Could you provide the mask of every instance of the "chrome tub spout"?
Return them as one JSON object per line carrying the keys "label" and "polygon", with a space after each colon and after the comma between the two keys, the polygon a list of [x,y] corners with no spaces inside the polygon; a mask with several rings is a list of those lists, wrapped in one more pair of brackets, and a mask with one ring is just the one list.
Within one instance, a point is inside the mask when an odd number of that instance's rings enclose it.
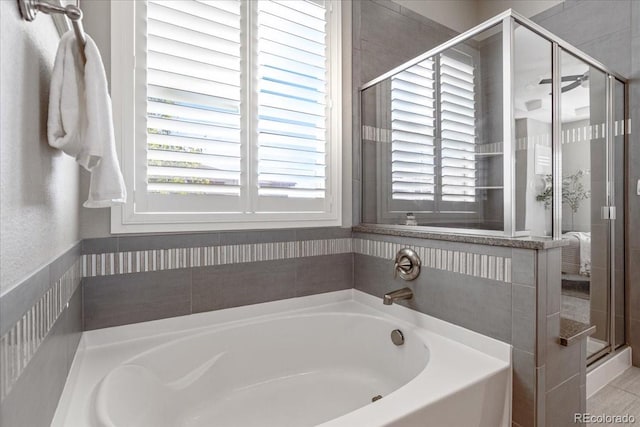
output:
{"label": "chrome tub spout", "polygon": [[399,289],[385,294],[383,298],[384,305],[390,305],[394,302],[398,300],[408,300],[413,298],[413,292],[410,288],[406,287],[405,288]]}

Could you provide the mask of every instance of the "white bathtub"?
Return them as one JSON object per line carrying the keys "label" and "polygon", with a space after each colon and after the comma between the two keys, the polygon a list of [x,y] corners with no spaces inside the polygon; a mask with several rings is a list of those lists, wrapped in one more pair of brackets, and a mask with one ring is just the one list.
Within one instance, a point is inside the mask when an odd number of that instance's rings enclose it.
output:
{"label": "white bathtub", "polygon": [[[493,427],[510,425],[511,378],[509,345],[397,305],[383,306],[381,300],[355,290],[332,293],[106,329],[84,333],[52,425],[63,427],[109,426],[192,427],[200,426],[267,427],[303,426],[344,427],[402,426]],[[402,331],[406,342],[398,347],[391,342],[390,334],[395,328]],[[372,403],[372,398],[378,395],[383,397]]]}

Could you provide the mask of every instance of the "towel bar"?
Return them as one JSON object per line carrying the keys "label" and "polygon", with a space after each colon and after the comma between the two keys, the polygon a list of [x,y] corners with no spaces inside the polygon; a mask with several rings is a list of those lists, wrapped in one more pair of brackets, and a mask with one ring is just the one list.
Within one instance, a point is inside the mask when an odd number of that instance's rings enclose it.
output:
{"label": "towel bar", "polygon": [[71,20],[74,31],[78,44],[81,57],[84,63],[86,63],[86,58],[84,50],[86,43],[86,38],[83,27],[82,22],[83,13],[79,7],[74,5],[61,6],[49,3],[43,0],[18,0],[20,11],[23,19],[30,22],[34,20],[38,11],[48,14],[63,14]]}

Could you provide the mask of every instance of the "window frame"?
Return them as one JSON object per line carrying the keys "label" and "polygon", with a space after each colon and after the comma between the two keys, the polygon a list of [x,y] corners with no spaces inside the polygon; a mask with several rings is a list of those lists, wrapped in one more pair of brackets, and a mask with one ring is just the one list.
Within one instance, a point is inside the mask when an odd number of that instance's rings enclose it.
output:
{"label": "window frame", "polygon": [[[218,213],[204,212],[136,212],[136,189],[135,180],[141,179],[136,173],[136,157],[144,153],[143,146],[146,142],[146,128],[139,126],[136,108],[137,98],[135,90],[137,69],[136,64],[136,31],[141,31],[136,26],[138,1],[111,1],[111,89],[116,147],[127,190],[127,201],[124,205],[111,207],[111,233],[120,233],[237,230],[331,226],[341,226],[343,221],[343,142],[343,106],[349,99],[342,94],[350,86],[344,83],[343,70],[343,8],[338,0],[325,0],[328,11],[327,32],[328,61],[327,66],[329,103],[327,117],[327,167],[324,212],[222,212]],[[243,162],[250,162],[257,154],[257,141],[247,141],[251,146],[245,153],[253,150]],[[250,31],[242,37],[246,41],[252,36]],[[256,206],[257,200],[249,200],[248,206]],[[252,167],[247,167],[243,173],[251,172]],[[249,179],[247,185],[254,181]]]}

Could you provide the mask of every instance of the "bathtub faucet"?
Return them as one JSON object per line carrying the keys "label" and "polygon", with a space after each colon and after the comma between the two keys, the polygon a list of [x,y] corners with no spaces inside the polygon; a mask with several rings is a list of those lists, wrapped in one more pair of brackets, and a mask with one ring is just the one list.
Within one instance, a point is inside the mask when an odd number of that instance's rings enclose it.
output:
{"label": "bathtub faucet", "polygon": [[410,288],[406,287],[405,288],[399,289],[385,294],[383,298],[383,305],[390,305],[394,302],[398,300],[408,300],[413,298],[413,292]]}

